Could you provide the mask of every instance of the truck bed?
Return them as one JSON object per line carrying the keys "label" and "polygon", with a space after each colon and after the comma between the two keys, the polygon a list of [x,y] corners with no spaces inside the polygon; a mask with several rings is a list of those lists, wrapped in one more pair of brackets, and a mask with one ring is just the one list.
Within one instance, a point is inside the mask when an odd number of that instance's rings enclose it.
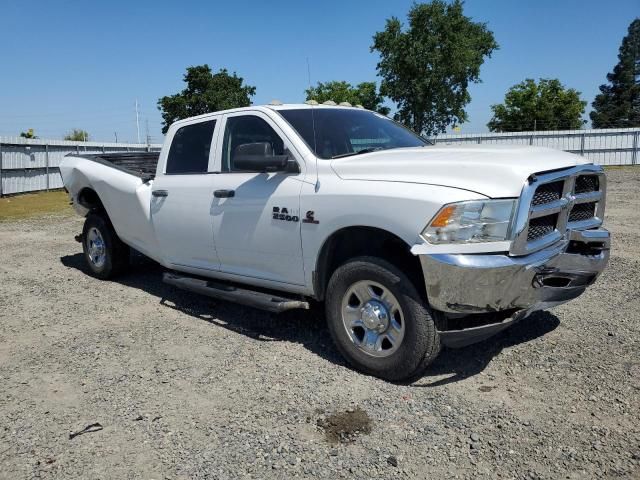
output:
{"label": "truck bed", "polygon": [[124,152],[120,153],[86,154],[70,154],[67,156],[75,156],[90,160],[125,172],[143,179],[145,182],[154,178],[159,157],[160,152]]}

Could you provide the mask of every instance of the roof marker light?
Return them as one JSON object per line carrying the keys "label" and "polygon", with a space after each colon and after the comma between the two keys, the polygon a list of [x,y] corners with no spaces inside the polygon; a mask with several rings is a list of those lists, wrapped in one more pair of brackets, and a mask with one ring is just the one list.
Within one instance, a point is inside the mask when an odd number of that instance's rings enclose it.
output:
{"label": "roof marker light", "polygon": [[283,102],[279,101],[281,100],[274,99],[268,104],[271,105],[275,105],[275,106],[279,105],[283,105]]}
{"label": "roof marker light", "polygon": [[339,106],[351,107],[352,105],[348,102],[343,102],[339,103]]}
{"label": "roof marker light", "polygon": [[318,102],[315,100],[308,100],[304,102],[306,103],[304,104],[311,105],[318,105]]}
{"label": "roof marker light", "polygon": [[330,100],[323,102],[323,105],[335,106],[337,105],[336,102],[332,101],[333,100]]}

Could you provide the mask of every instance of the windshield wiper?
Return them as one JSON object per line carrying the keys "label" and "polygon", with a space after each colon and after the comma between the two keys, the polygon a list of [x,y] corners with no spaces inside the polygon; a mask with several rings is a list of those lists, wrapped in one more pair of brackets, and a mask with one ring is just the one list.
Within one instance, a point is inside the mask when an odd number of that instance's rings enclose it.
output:
{"label": "windshield wiper", "polygon": [[345,157],[357,155],[359,154],[370,153],[375,151],[384,150],[384,148],[380,147],[374,147],[370,148],[367,148],[360,150],[356,152],[350,152],[333,156],[332,159],[342,158]]}

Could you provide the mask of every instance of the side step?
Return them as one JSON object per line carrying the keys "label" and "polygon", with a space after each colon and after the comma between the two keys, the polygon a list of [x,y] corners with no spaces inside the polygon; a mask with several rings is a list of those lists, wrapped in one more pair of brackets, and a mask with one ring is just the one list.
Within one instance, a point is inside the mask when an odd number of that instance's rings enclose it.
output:
{"label": "side step", "polygon": [[256,291],[238,288],[227,284],[166,272],[163,275],[164,282],[182,289],[205,295],[211,297],[241,304],[260,309],[278,313],[288,310],[295,309],[309,309],[309,303],[305,301],[300,301]]}

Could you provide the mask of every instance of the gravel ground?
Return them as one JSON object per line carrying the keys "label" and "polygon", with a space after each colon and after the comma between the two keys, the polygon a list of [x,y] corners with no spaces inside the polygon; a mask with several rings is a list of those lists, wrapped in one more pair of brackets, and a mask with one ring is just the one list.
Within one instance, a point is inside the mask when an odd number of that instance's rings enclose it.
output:
{"label": "gravel ground", "polygon": [[[611,264],[594,287],[576,301],[534,317],[481,344],[459,350],[445,350],[423,378],[411,385],[395,385],[354,372],[338,357],[319,313],[290,313],[277,316],[183,292],[162,284],[158,267],[140,258],[131,273],[116,282],[102,282],[86,275],[80,245],[72,239],[81,229],[82,218],[64,216],[0,223],[0,478],[327,478],[640,478],[640,293],[640,169],[610,169],[607,225],[614,233]],[[82,435],[69,436],[97,422]]]}

